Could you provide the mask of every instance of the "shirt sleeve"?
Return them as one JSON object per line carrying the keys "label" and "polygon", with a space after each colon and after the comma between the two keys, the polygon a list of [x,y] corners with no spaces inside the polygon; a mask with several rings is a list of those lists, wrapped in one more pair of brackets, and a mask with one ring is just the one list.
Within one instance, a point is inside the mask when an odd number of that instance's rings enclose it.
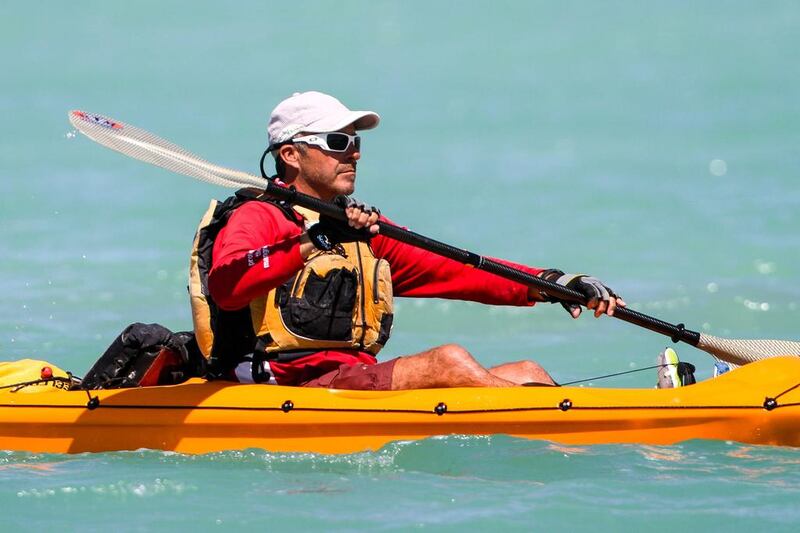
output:
{"label": "shirt sleeve", "polygon": [[303,261],[299,251],[299,239],[302,231],[300,226],[291,221],[276,207],[268,203],[254,201],[243,204],[236,209],[215,240],[208,283],[211,296],[222,309],[229,310],[241,309],[257,298],[263,296],[283,283],[302,268]]}
{"label": "shirt sleeve", "polygon": [[[414,297],[432,297],[465,300],[494,305],[532,306],[536,302],[528,298],[528,288],[524,285],[441,256],[414,246],[397,241],[377,234],[371,241],[376,256],[386,259],[391,265],[393,288],[395,296]],[[544,270],[493,258],[491,259],[534,275],[537,275]],[[388,223],[393,223],[387,219],[381,218]]]}

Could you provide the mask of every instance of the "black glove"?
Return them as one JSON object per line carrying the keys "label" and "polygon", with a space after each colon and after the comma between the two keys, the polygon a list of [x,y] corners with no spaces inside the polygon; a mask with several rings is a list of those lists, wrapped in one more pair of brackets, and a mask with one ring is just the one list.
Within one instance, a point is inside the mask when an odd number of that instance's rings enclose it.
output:
{"label": "black glove", "polygon": [[[599,301],[608,301],[611,297],[618,297],[613,291],[602,283],[599,279],[583,274],[567,274],[557,269],[548,269],[538,275],[547,280],[577,291],[585,295],[588,304],[593,300]],[[552,303],[558,302],[564,307],[566,311],[572,315],[573,310],[581,308],[579,304],[574,302],[567,302],[548,295],[545,291],[540,291],[544,301]]]}
{"label": "black glove", "polygon": [[[372,236],[367,228],[356,229],[352,227],[345,221],[338,220],[323,214],[319,217],[319,222],[308,228],[307,233],[313,245],[319,250],[328,251],[334,249],[337,244],[349,242],[361,241],[368,242]],[[377,208],[367,205],[347,196],[340,195],[334,200],[335,204],[343,208],[356,207],[369,214],[374,213],[381,213]]]}

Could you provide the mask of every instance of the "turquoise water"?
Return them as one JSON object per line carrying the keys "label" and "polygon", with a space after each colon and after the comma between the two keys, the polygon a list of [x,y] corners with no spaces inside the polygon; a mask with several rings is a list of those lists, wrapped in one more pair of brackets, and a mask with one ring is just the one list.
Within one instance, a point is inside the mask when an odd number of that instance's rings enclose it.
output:
{"label": "turquoise water", "polygon": [[[593,273],[645,313],[724,337],[797,339],[800,314],[800,217],[800,121],[799,6],[793,2],[678,2],[653,5],[635,2],[320,2],[286,3],[136,2],[129,5],[79,1],[5,5],[0,23],[0,109],[6,118],[0,131],[0,291],[0,353],[4,359],[37,356],[82,374],[124,326],[133,321],[159,322],[176,330],[190,327],[186,290],[188,251],[195,226],[211,198],[228,192],[123,157],[72,133],[65,112],[77,108],[102,113],[158,133],[217,163],[256,173],[270,109],[292,91],[316,89],[335,94],[352,107],[377,110],[384,119],[379,129],[365,134],[357,194],[415,231],[479,252],[544,267]],[[92,529],[259,527],[494,529],[668,530],[679,523],[720,530],[794,530],[799,522],[797,450],[698,441],[670,447],[610,446],[567,448],[500,437],[482,439],[447,438],[388,446],[379,452],[340,457],[249,452],[190,457],[152,452],[70,456],[0,453],[0,499],[6,512],[0,524],[33,529],[75,521]],[[649,366],[668,340],[612,319],[570,321],[558,306],[519,310],[431,300],[401,302],[387,358],[447,342],[462,343],[487,365],[533,356],[562,381]],[[593,385],[649,388],[655,379],[650,370]],[[696,364],[701,379],[710,376],[711,361],[703,352],[679,346],[680,357]]]}
{"label": "turquoise water", "polygon": [[481,438],[455,437],[389,445],[378,452],[330,457],[306,454],[276,454],[257,450],[188,456],[148,451],[94,455],[0,455],[0,477],[4,488],[0,497],[5,509],[24,509],[4,518],[6,524],[40,531],[56,517],[64,523],[137,530],[164,529],[263,528],[342,530],[428,529],[454,531],[465,529],[570,530],[638,530],[674,531],[676,522],[699,530],[786,531],[799,522],[800,471],[797,451],[765,447],[749,448],[722,443],[692,442],[670,447],[620,446],[567,447],[497,436]]}

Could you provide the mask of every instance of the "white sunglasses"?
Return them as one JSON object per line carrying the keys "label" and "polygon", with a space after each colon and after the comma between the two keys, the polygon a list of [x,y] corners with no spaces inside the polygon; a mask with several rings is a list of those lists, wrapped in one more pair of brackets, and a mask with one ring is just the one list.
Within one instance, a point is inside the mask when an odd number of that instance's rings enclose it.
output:
{"label": "white sunglasses", "polygon": [[307,135],[291,139],[292,144],[300,142],[319,147],[326,151],[337,152],[346,152],[353,145],[356,151],[360,150],[360,135],[351,135],[340,132],[330,132]]}

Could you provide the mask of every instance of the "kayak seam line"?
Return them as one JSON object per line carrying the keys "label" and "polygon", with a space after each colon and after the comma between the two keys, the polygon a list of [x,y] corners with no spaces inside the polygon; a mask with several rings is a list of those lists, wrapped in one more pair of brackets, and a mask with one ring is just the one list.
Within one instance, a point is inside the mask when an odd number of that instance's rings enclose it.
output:
{"label": "kayak seam line", "polygon": [[[93,410],[102,409],[184,410],[260,411],[282,411],[281,407],[210,406],[152,405],[108,405],[102,403]],[[645,410],[650,409],[665,410],[734,409],[764,409],[763,405],[732,406],[728,405],[688,406],[677,405],[675,406],[573,406],[567,411],[578,410]],[[312,407],[294,407],[291,411],[330,412],[349,412],[354,413],[365,412],[437,414],[433,410],[411,409],[359,409]],[[503,408],[495,409],[449,410],[445,414],[468,414],[555,410],[560,411],[559,407],[540,406],[536,407]],[[81,409],[88,410],[87,405],[53,405],[31,404],[8,404],[1,407],[68,409]],[[774,410],[781,408],[799,406],[800,402],[777,405]]]}

